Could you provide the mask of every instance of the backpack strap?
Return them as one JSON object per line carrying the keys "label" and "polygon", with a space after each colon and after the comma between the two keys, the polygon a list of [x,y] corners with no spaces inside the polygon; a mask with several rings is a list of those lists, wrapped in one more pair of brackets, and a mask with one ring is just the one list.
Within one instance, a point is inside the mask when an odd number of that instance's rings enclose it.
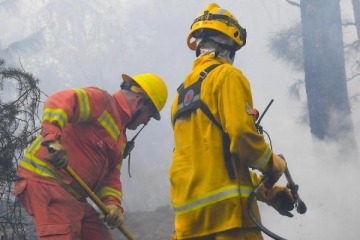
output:
{"label": "backpack strap", "polygon": [[218,66],[221,64],[213,64],[201,72],[199,77],[197,81],[185,89],[183,83],[179,86],[177,90],[179,94],[178,103],[178,109],[174,117],[173,122],[174,124],[178,117],[184,113],[189,111],[194,110],[200,107],[202,100],[201,102],[200,95],[201,85],[203,81],[210,72]]}
{"label": "backpack strap", "polygon": [[230,179],[234,179],[236,178],[234,169],[231,158],[230,147],[230,139],[223,129],[221,125],[215,118],[205,103],[200,99],[201,85],[203,81],[210,72],[221,64],[215,64],[210,66],[200,73],[199,79],[194,83],[185,89],[183,84],[180,85],[177,90],[179,94],[178,103],[178,109],[174,116],[173,120],[173,124],[175,124],[176,119],[185,113],[189,113],[199,108],[203,111],[206,116],[221,130],[222,134],[223,149],[223,153],[225,161],[225,165],[229,175]]}
{"label": "backpack strap", "polygon": [[235,179],[236,177],[233,165],[231,160],[230,143],[230,139],[228,135],[223,129],[221,125],[214,117],[211,113],[208,107],[201,101],[200,106],[200,108],[216,126],[220,129],[222,133],[223,149],[223,153],[225,161],[225,165],[230,179]]}

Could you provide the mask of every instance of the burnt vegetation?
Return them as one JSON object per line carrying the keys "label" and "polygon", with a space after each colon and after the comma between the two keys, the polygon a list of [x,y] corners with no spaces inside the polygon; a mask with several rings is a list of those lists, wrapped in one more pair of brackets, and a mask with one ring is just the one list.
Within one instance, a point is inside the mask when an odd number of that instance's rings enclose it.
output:
{"label": "burnt vegetation", "polygon": [[29,218],[22,208],[19,202],[11,194],[15,177],[16,169],[19,161],[23,156],[24,151],[34,138],[40,129],[39,125],[38,108],[41,102],[42,93],[38,86],[39,80],[22,68],[6,67],[4,59],[0,59],[0,235],[1,239],[31,239],[33,234],[31,230],[33,226]]}

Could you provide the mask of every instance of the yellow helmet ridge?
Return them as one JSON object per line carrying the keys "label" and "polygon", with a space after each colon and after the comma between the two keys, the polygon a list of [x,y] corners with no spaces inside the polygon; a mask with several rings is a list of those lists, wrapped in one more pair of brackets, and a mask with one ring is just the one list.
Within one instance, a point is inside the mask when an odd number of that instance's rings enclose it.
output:
{"label": "yellow helmet ridge", "polygon": [[227,36],[233,40],[236,44],[236,50],[238,50],[245,45],[246,41],[246,29],[241,27],[238,22],[236,18],[228,11],[219,7],[219,5],[212,3],[207,6],[200,16],[196,18],[191,26],[189,36],[188,34],[187,43],[188,47],[192,50],[196,50],[196,45],[195,41],[190,41],[194,36],[194,34],[200,30],[214,30],[219,32]]}

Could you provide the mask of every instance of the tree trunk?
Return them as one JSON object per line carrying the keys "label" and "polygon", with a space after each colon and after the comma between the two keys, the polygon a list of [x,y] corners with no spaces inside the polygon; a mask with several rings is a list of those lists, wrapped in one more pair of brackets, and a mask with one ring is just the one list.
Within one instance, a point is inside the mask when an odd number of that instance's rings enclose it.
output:
{"label": "tree trunk", "polygon": [[354,15],[354,20],[356,28],[358,38],[360,41],[360,0],[352,0],[352,3]]}
{"label": "tree trunk", "polygon": [[301,0],[301,11],[304,53],[304,60],[305,80],[309,114],[310,127],[312,135],[320,139],[339,142],[340,146],[343,146],[343,151],[347,153],[352,150],[357,158],[357,147],[355,139],[347,88],[346,79],[342,33],[342,25],[339,0]]}

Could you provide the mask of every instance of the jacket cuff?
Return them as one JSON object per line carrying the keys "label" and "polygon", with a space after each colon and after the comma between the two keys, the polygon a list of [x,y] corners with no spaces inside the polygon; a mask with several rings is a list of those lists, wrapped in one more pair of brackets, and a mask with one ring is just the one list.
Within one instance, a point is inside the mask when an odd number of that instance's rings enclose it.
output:
{"label": "jacket cuff", "polygon": [[50,142],[52,142],[56,140],[60,140],[61,138],[61,134],[57,133],[52,133],[54,134],[48,134],[42,138],[42,140],[41,145],[45,146]]}
{"label": "jacket cuff", "polygon": [[42,125],[42,129],[41,134],[43,138],[42,141],[42,145],[46,145],[46,142],[53,141],[61,139],[61,133],[62,133],[58,126],[55,125],[50,123],[51,122],[43,122]]}
{"label": "jacket cuff", "polygon": [[122,212],[124,212],[124,210],[121,204],[121,201],[113,197],[109,197],[102,202],[106,205],[115,205],[122,209]]}

